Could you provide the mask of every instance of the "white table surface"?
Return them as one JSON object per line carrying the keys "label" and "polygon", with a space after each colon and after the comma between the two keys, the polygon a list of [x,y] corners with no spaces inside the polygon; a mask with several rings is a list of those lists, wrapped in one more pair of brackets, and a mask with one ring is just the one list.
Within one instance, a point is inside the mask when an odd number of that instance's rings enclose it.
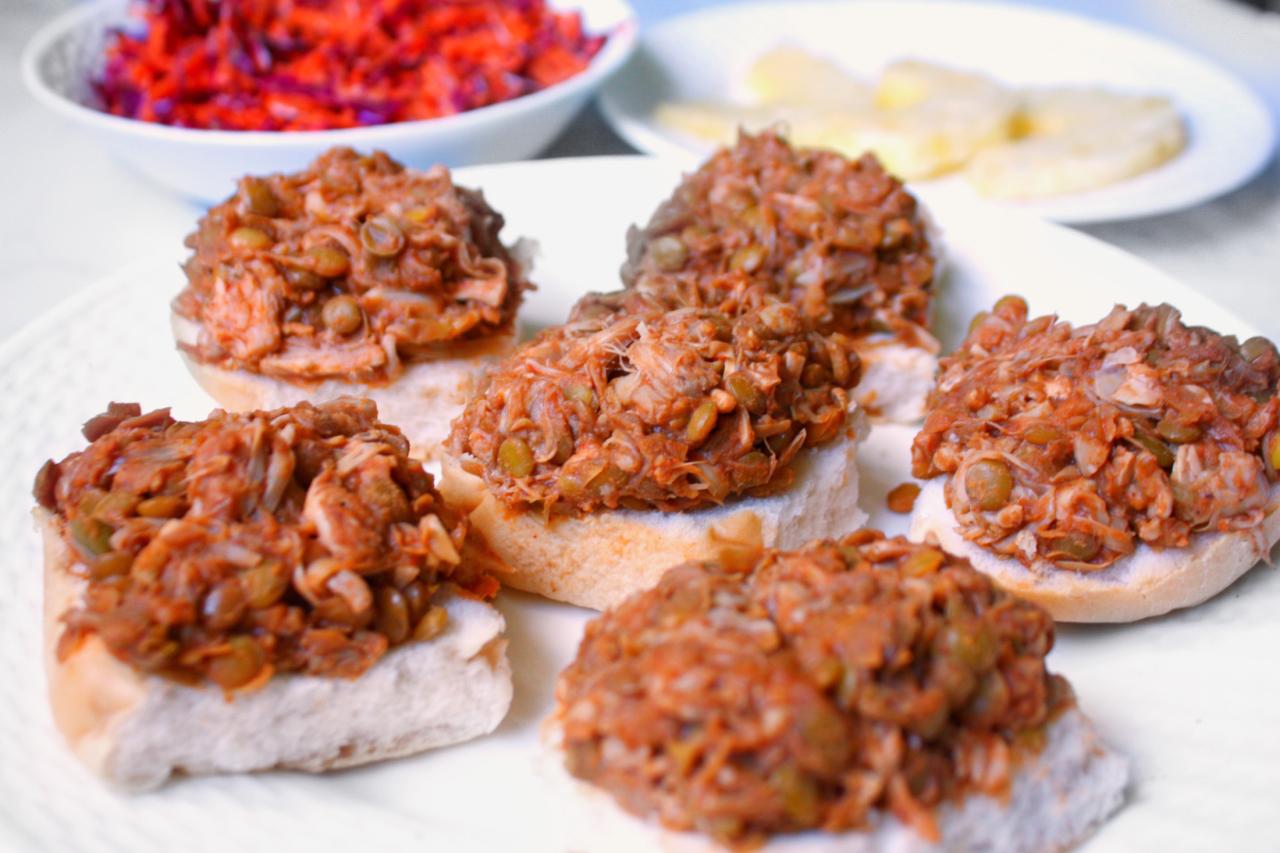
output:
{"label": "white table surface", "polygon": [[[40,23],[71,4],[71,0],[0,0],[0,223],[0,242],[10,266],[0,283],[0,341],[77,290],[137,259],[165,251],[175,253],[201,211],[139,180],[34,102],[22,88],[17,69],[21,48]],[[1280,163],[1274,161],[1263,175],[1244,188],[1208,204],[1162,217],[1082,228],[1086,232],[1135,253],[1216,299],[1280,341]],[[1265,15],[1219,0],[1035,0],[1040,5],[1060,6],[1161,35],[1222,63],[1254,86],[1280,116],[1280,15]],[[589,107],[548,151],[548,156],[618,153],[630,151]],[[649,24],[680,11],[724,0],[634,0],[643,22]]]}

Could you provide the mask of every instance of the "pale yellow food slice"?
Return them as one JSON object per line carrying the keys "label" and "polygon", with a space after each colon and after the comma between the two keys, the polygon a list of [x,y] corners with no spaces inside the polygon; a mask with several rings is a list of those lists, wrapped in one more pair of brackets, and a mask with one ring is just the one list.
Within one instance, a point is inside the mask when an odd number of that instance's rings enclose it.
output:
{"label": "pale yellow food slice", "polygon": [[660,103],[653,114],[658,124],[674,132],[715,145],[734,145],[740,129],[753,134],[772,127],[786,134],[788,126],[803,118],[804,109],[777,105],[761,106],[689,101]]}
{"label": "pale yellow food slice", "polygon": [[1027,93],[1015,124],[1020,137],[977,154],[967,168],[967,178],[982,195],[1003,198],[1032,198],[1084,191],[1111,185],[1162,165],[1183,150],[1186,144],[1186,126],[1171,102],[1165,98],[1130,95],[1094,89],[1060,89]]}
{"label": "pale yellow food slice", "polygon": [[655,111],[655,120],[668,130],[710,145],[727,146],[735,144],[739,130],[754,133],[768,129],[779,132],[796,146],[832,149],[846,156],[856,157],[873,150],[890,172],[909,178],[927,176],[932,163],[950,158],[947,139],[943,136],[900,130],[886,125],[883,117],[871,112],[837,112],[806,107],[776,105],[756,106],[695,102],[670,102],[659,105]]}
{"label": "pale yellow food slice", "polygon": [[942,102],[929,101],[908,110],[857,114],[831,114],[792,121],[792,137],[797,144],[829,147],[853,157],[867,150],[874,152],[889,171],[902,178],[910,180],[935,177],[960,167],[980,148],[1005,141],[1008,133],[1008,115],[997,105],[983,105],[971,102],[962,108]]}
{"label": "pale yellow food slice", "polygon": [[762,104],[808,105],[851,108],[864,110],[871,105],[874,91],[870,84],[851,75],[833,61],[793,47],[778,47],[760,56],[748,70],[745,82],[750,93]]}
{"label": "pale yellow food slice", "polygon": [[717,145],[734,144],[740,129],[755,133],[765,129],[778,129],[799,145],[826,146],[824,128],[831,111],[853,111],[861,115],[871,109],[873,90],[870,85],[848,74],[834,62],[791,47],[779,47],[760,56],[748,70],[745,81],[747,93],[755,103],[745,104],[690,101],[660,103],[654,117],[660,125],[684,135]]}
{"label": "pale yellow food slice", "polygon": [[959,168],[981,147],[1007,140],[1017,102],[1012,94],[985,76],[917,61],[899,61],[887,67],[873,91],[830,61],[793,48],[779,48],[759,58],[750,71],[748,85],[755,96],[780,110],[762,122],[758,112],[738,116],[742,124],[764,126],[784,120],[791,141],[798,145],[833,149],[850,157],[873,151],[891,172],[907,179],[928,178]]}
{"label": "pale yellow food slice", "polygon": [[933,177],[962,167],[979,149],[1005,141],[1010,136],[1018,98],[1013,93],[986,76],[913,60],[904,60],[887,65],[876,86],[875,103],[878,109],[871,124],[861,120],[841,122],[848,137],[877,153],[891,171],[907,179]]}
{"label": "pale yellow food slice", "polygon": [[1011,92],[986,75],[962,70],[918,60],[899,60],[886,66],[877,82],[874,98],[877,107],[887,110],[900,110],[916,106],[927,101],[943,98],[973,98],[985,101],[1006,103],[1011,114],[1017,105]]}
{"label": "pale yellow food slice", "polygon": [[1008,135],[1003,113],[975,109],[954,111],[941,104],[927,104],[900,113],[848,110],[841,111],[793,105],[741,105],[705,102],[667,102],[655,109],[656,122],[671,131],[713,145],[733,145],[740,129],[752,133],[771,128],[781,133],[797,146],[832,149],[854,158],[869,150],[876,154],[889,171],[905,179],[929,178],[956,168],[967,160],[977,146],[1003,141]]}

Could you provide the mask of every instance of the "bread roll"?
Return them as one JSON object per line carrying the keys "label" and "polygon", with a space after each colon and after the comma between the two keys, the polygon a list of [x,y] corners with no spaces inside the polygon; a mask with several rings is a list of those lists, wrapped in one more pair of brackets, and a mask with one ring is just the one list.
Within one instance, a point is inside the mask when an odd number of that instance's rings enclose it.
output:
{"label": "bread roll", "polygon": [[1187,548],[1157,550],[1140,543],[1132,554],[1099,571],[1084,573],[1056,568],[1041,559],[1028,568],[1017,560],[996,555],[963,537],[956,529],[954,518],[946,503],[943,477],[924,483],[913,510],[909,536],[918,542],[933,537],[944,550],[965,558],[1004,587],[1045,607],[1059,622],[1129,622],[1199,604],[1218,594],[1269,554],[1271,548],[1280,538],[1280,486],[1273,486],[1267,513],[1261,525],[1251,531],[1195,534]]}
{"label": "bread roll", "polygon": [[[306,385],[245,370],[231,370],[197,361],[185,352],[181,353],[186,366],[199,385],[223,408],[233,412],[280,408],[308,401],[316,404],[352,396],[373,399],[384,422],[396,424],[411,442],[413,456],[432,462],[440,456],[440,446],[448,434],[451,421],[459,414],[484,373],[515,347],[519,331],[507,334],[457,345],[449,357],[409,364],[395,381],[385,384],[370,384],[334,379]],[[199,330],[189,321],[173,313],[171,320],[177,342],[193,344]]]}
{"label": "bread roll", "polygon": [[275,676],[257,691],[237,694],[229,701],[217,686],[187,686],[156,676],[144,675],[111,655],[98,637],[90,637],[61,662],[55,653],[63,614],[79,600],[87,584],[72,569],[74,558],[49,511],[36,509],[36,522],[43,535],[45,563],[44,632],[48,687],[54,721],[78,759],[114,786],[134,790],[155,788],[173,774],[204,774],[281,768],[317,772],[412,754],[426,749],[464,741],[493,731],[505,716],[512,698],[511,670],[505,654],[504,617],[491,605],[449,594],[442,602],[450,614],[445,632],[431,641],[410,643],[393,649],[355,680],[288,674]]}
{"label": "bread roll", "polygon": [[[1128,760],[1108,747],[1087,717],[1077,709],[1070,709],[1049,725],[1044,749],[1016,770],[1007,801],[977,794],[941,807],[936,817],[941,840],[933,845],[892,815],[880,815],[866,831],[838,833],[812,832],[774,836],[759,850],[780,853],[957,853],[998,850],[1002,853],[1067,850],[1079,844],[1122,804],[1129,777]],[[556,745],[557,730],[549,728],[546,735],[550,746],[540,768],[549,785],[586,800],[591,806],[580,811],[590,821],[581,831],[583,837],[610,837],[610,850],[622,853],[659,849],[673,853],[709,853],[723,849],[702,834],[673,832],[625,813],[606,792],[570,776],[563,767],[563,754]]]}
{"label": "bread roll", "polygon": [[682,512],[642,511],[623,509],[545,520],[538,511],[513,511],[487,492],[482,479],[463,470],[456,459],[445,455],[439,489],[449,503],[469,509],[472,522],[507,568],[494,570],[504,585],[600,611],[656,584],[668,567],[686,561],[715,559],[727,550],[764,547],[794,548],[814,539],[856,530],[868,517],[857,505],[859,479],[855,438],[805,450],[795,461],[795,483],[784,492],[767,497],[730,500],[720,507]]}

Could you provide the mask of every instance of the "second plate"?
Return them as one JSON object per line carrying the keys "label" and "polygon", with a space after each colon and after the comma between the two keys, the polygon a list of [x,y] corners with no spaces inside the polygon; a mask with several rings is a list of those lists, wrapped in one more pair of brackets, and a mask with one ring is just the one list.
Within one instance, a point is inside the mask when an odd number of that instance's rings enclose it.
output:
{"label": "second plate", "polygon": [[[748,67],[762,52],[786,44],[835,60],[853,74],[869,79],[893,59],[915,58],[985,73],[1010,86],[1098,85],[1114,90],[1162,94],[1173,100],[1188,125],[1188,145],[1181,154],[1155,170],[1098,190],[1006,204],[1058,222],[1077,223],[1127,219],[1169,212],[1197,204],[1241,186],[1268,163],[1275,143],[1275,128],[1267,107],[1248,87],[1218,66],[1165,42],[1131,31],[1069,14],[997,4],[937,2],[933,0],[873,0],[817,2],[732,3],[672,19],[644,33],[637,54],[602,90],[601,105],[606,118],[627,141],[646,153],[699,157],[709,151],[657,123],[653,113],[658,104],[670,100],[732,100]],[[931,182],[941,191],[976,198],[964,179],[951,177]]]}

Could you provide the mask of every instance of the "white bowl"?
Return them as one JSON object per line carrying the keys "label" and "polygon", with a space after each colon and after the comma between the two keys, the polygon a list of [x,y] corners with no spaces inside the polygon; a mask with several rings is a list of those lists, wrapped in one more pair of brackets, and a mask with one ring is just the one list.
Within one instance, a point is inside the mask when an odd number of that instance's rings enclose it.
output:
{"label": "white bowl", "polygon": [[90,81],[102,67],[106,39],[111,29],[129,22],[129,0],[100,0],[62,14],[38,31],[27,45],[22,58],[22,75],[27,88],[39,101],[95,137],[117,157],[148,178],[184,196],[208,203],[230,195],[235,180],[244,175],[298,170],[331,146],[348,146],[361,150],[381,149],[410,166],[425,167],[439,162],[451,166],[524,159],[540,151],[566,126],[596,89],[627,60],[635,47],[638,23],[627,0],[565,0],[551,3],[554,7],[580,10],[588,32],[608,33],[608,40],[583,73],[526,96],[447,117],[358,128],[294,132],[202,130],[169,126],[112,115],[97,109]]}

